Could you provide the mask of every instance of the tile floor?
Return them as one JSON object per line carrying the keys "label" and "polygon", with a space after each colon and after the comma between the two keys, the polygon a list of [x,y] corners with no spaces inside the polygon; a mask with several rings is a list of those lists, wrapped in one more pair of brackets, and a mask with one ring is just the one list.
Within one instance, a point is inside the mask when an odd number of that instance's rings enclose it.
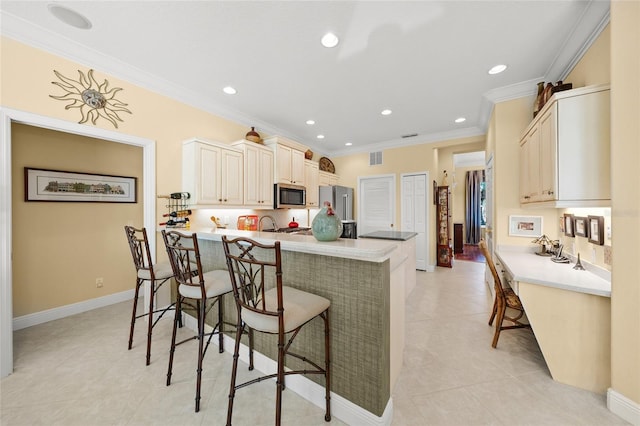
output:
{"label": "tile floor", "polygon": [[[551,379],[535,340],[529,330],[503,331],[497,350],[490,347],[493,329],[486,324],[492,301],[483,279],[484,263],[456,261],[453,269],[439,268],[433,273],[417,272],[417,286],[407,303],[407,338],[403,369],[395,389],[393,425],[617,425],[626,423],[606,409],[605,397],[558,383]],[[129,302],[103,308],[14,332],[15,372],[1,381],[0,425],[60,425],[64,426],[123,425],[221,425],[225,422],[231,355],[218,353],[215,349],[207,354],[203,373],[201,412],[194,414],[195,376],[195,347],[181,347],[177,349],[172,386],[166,387],[165,382],[171,321],[162,321],[155,330],[151,366],[144,366],[144,329],[136,330],[135,348],[127,352]],[[275,384],[265,382],[240,390],[236,397],[233,424],[257,426],[273,424]],[[285,391],[283,425],[324,425],[323,411],[290,391]],[[334,417],[332,425],[344,424]],[[241,368],[244,377],[252,374]]]}

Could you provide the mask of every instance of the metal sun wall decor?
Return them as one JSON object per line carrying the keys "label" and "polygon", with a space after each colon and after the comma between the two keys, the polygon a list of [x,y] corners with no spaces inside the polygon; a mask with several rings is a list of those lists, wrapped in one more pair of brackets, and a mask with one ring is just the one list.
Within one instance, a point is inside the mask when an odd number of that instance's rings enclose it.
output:
{"label": "metal sun wall decor", "polygon": [[117,92],[124,90],[121,88],[113,88],[109,89],[109,82],[105,79],[102,84],[98,83],[93,74],[95,70],[91,69],[85,74],[78,69],[79,77],[78,81],[64,76],[59,72],[54,70],[55,75],[60,79],[60,82],[55,81],[51,83],[67,91],[64,95],[59,96],[49,95],[53,99],[69,102],[64,108],[68,110],[74,108],[78,108],[82,116],[78,123],[83,124],[90,120],[95,125],[97,121],[101,117],[112,123],[116,129],[118,126],[117,121],[124,122],[118,113],[123,112],[132,114],[130,110],[124,107],[129,106],[115,98]]}

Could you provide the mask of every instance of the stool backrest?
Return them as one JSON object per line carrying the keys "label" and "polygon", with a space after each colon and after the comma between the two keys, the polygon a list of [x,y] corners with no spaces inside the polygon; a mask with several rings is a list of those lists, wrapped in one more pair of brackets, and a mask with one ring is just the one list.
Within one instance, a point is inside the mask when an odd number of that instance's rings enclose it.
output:
{"label": "stool backrest", "polygon": [[201,261],[197,237],[196,233],[189,235],[174,231],[170,231],[162,230],[162,235],[171,265],[177,282],[181,285],[200,287],[203,300],[206,298],[206,288],[205,290]]}
{"label": "stool backrest", "polygon": [[124,228],[127,237],[133,260],[135,266],[137,271],[144,270],[149,270],[152,281],[155,277],[154,276],[153,266],[149,244],[147,236],[146,228],[138,229],[132,226],[125,226]]}
{"label": "stool backrest", "polygon": [[[276,241],[272,244],[266,245],[250,239],[242,237],[231,239],[224,235],[222,239],[234,295],[238,308],[246,309],[260,314],[272,316],[282,316],[283,308],[282,285],[282,272],[280,242]],[[273,306],[269,309],[266,305],[264,295],[266,290],[273,287],[277,285],[277,310],[273,311]]]}
{"label": "stool backrest", "polygon": [[504,301],[505,297],[500,277],[497,271],[494,263],[490,255],[485,241],[481,240],[479,244],[480,249],[486,260],[486,264],[490,267],[491,272],[494,279],[494,285],[496,296]]}

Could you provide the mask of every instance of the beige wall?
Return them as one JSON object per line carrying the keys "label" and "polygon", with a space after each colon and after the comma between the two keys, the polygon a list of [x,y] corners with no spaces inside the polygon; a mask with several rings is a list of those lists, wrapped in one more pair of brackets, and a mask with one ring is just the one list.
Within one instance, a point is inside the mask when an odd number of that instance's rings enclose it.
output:
{"label": "beige wall", "polygon": [[611,46],[611,34],[610,25],[607,25],[585,54],[565,78],[564,83],[573,83],[573,88],[601,84],[608,84],[611,80],[610,58]]}
{"label": "beige wall", "polygon": [[[101,119],[88,125],[156,141],[156,190],[159,195],[181,190],[181,141],[196,136],[228,143],[244,138],[248,128],[149,91],[95,70],[95,77],[100,82],[108,80],[110,87],[123,88],[116,97],[127,104],[133,114],[122,114],[123,121],[116,130],[110,122]],[[2,88],[0,102],[2,106],[77,123],[81,117],[77,109],[65,110],[66,103],[52,99],[48,95],[61,95],[61,89],[50,82],[58,80],[52,71],[56,70],[68,77],[77,78],[79,69],[85,73],[89,68],[14,41],[3,36],[0,40],[0,84]],[[89,262],[75,265],[74,274],[79,277],[74,287],[54,290],[55,296],[43,303],[43,294],[34,294],[33,290],[25,291],[15,286],[24,279],[17,273],[33,267],[33,258],[21,256],[14,260],[14,317],[40,311],[44,303],[49,307],[58,307],[95,297],[113,294],[133,287],[135,276],[124,234],[121,228],[130,217],[112,217],[113,222],[102,226],[117,228],[117,232],[109,235],[105,249],[124,261],[113,264]],[[66,227],[64,242],[72,247],[87,247],[87,242],[97,237],[95,227],[83,221],[82,225]],[[74,151],[68,151],[65,158],[55,157],[62,162],[58,165],[52,160],[51,168],[61,168],[75,170],[91,170]],[[33,232],[14,213],[14,246],[21,236]],[[38,157],[36,151],[26,151],[19,155],[40,158],[38,166],[48,168],[48,159]],[[166,210],[164,201],[160,199],[156,204],[158,221]],[[112,173],[120,167],[106,163],[95,168]],[[65,276],[48,276],[43,284],[67,280]],[[105,277],[104,287],[97,292],[94,278]],[[27,207],[41,212],[40,222],[52,219],[42,213],[40,206]],[[159,245],[157,251],[158,259],[166,255]],[[13,151],[22,149],[14,144]],[[99,217],[108,223],[109,217]],[[130,175],[124,168],[123,175]]]}
{"label": "beige wall", "polygon": [[[453,171],[453,154],[471,152],[484,150],[485,144],[483,136],[479,136],[433,143],[416,145],[405,147],[383,150],[383,165],[369,166],[369,153],[361,153],[340,157],[332,158],[337,173],[340,177],[340,185],[349,186],[357,189],[357,183],[358,177],[392,174],[396,174],[396,227],[400,230],[400,206],[401,182],[400,175],[404,173],[420,172],[429,171],[431,181],[435,180],[441,185],[444,170]],[[430,238],[434,247],[430,252],[429,264],[435,264],[435,227],[431,225]],[[430,203],[430,217],[435,219],[435,207]],[[357,216],[357,204],[355,208]]]}
{"label": "beige wall", "polygon": [[[134,283],[133,265],[123,230],[125,224],[140,226],[143,220],[142,197],[142,148],[48,130],[14,123],[12,127],[12,206],[13,228],[13,312],[16,317],[131,289]],[[25,202],[24,167],[137,177],[138,202],[132,203]],[[104,279],[104,287],[97,289],[96,280],[99,276]]]}
{"label": "beige wall", "polygon": [[640,167],[640,77],[640,3],[635,1],[612,1],[611,6],[611,78],[612,92],[611,96],[612,134],[612,221],[615,250],[613,258],[612,289],[612,389],[640,405],[640,266],[638,248],[640,236]]}

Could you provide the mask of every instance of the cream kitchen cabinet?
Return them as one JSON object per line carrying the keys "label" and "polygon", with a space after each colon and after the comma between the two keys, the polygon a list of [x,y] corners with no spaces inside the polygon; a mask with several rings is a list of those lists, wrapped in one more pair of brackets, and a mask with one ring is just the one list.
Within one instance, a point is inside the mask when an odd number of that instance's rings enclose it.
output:
{"label": "cream kitchen cabinet", "polygon": [[548,102],[527,128],[520,142],[520,200],[523,206],[564,208],[569,207],[597,207],[610,205],[610,98],[608,85],[587,87],[556,93]]}
{"label": "cream kitchen cabinet", "polygon": [[274,138],[265,139],[264,143],[272,149],[275,155],[275,182],[299,185],[304,186],[304,176],[305,172],[304,165],[306,147],[296,142],[280,137],[272,137]]}
{"label": "cream kitchen cabinet", "polygon": [[334,186],[338,185],[339,178],[340,177],[332,173],[324,171],[319,171],[319,186]]}
{"label": "cream kitchen cabinet", "polygon": [[222,205],[239,206],[243,205],[243,154],[242,150],[226,145],[201,139],[191,139],[183,142],[182,181],[183,191],[191,193],[191,203],[194,207],[203,206],[218,206]]}
{"label": "cream kitchen cabinet", "polygon": [[319,165],[317,162],[309,160],[304,160],[305,177],[304,184],[306,188],[306,207],[313,207],[317,208],[319,205]]}
{"label": "cream kitchen cabinet", "polygon": [[270,148],[246,140],[242,140],[232,144],[232,146],[242,149],[244,156],[244,205],[249,207],[267,209],[273,209],[274,183],[274,153]]}

